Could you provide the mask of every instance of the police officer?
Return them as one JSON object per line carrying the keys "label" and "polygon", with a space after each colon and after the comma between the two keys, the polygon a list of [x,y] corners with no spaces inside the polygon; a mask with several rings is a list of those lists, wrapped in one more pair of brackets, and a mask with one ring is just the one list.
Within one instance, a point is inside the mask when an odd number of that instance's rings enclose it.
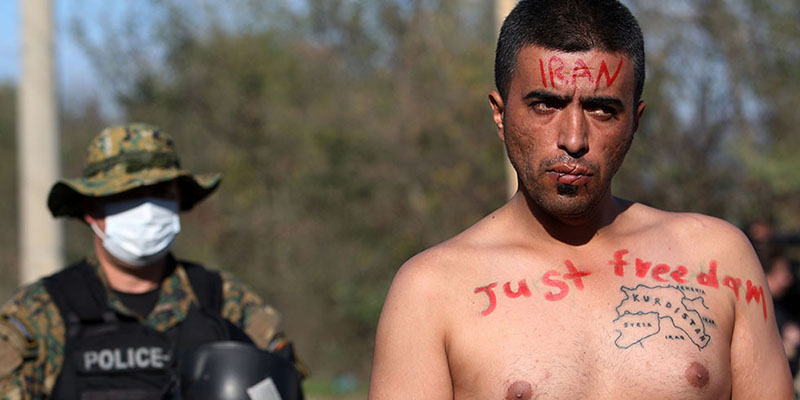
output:
{"label": "police officer", "polygon": [[55,217],[75,217],[85,222],[94,234],[94,252],[85,259],[18,291],[0,310],[0,398],[108,399],[113,398],[138,399],[168,398],[178,392],[177,373],[181,356],[204,344],[222,340],[241,340],[295,362],[291,345],[280,331],[278,313],[242,283],[227,273],[208,270],[201,266],[174,258],[170,250],[180,229],[179,211],[188,210],[215,190],[220,182],[219,174],[195,175],[181,168],[171,137],[158,128],[144,123],[105,128],[89,145],[87,163],[81,178],[60,180],[50,189],[48,207]]}

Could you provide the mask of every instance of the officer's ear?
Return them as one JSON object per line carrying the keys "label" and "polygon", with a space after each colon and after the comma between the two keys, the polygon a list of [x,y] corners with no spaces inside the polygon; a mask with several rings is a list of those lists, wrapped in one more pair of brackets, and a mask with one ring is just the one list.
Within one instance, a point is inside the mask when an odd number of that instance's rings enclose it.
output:
{"label": "officer's ear", "polygon": [[82,220],[88,225],[97,224],[102,224],[104,221],[104,210],[101,202],[91,198],[86,197],[82,199],[80,207],[83,212],[83,216]]}

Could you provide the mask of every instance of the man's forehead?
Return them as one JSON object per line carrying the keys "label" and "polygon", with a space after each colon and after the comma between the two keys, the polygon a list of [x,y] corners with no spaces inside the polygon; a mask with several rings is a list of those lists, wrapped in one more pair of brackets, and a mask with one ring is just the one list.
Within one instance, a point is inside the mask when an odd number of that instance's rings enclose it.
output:
{"label": "man's forehead", "polygon": [[519,57],[525,56],[530,57],[534,55],[538,57],[545,56],[558,56],[564,58],[576,57],[586,60],[590,60],[595,58],[620,57],[629,58],[622,53],[618,52],[611,52],[597,48],[581,51],[566,51],[558,49],[544,47],[536,45],[527,45],[520,48]]}
{"label": "man's forehead", "polygon": [[540,88],[553,90],[581,88],[599,92],[620,87],[629,87],[633,90],[634,73],[632,60],[625,55],[596,49],[578,52],[568,52],[531,45],[522,48],[518,56],[516,71],[512,80],[518,78]]}

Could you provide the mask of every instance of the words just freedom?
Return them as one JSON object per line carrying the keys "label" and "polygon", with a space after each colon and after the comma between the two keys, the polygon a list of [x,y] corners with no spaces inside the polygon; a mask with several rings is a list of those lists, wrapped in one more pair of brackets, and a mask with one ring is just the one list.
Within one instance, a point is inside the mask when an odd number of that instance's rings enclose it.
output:
{"label": "words just freedom", "polygon": [[[741,278],[726,275],[720,280],[718,276],[716,260],[711,260],[707,272],[701,272],[695,278],[698,285],[705,287],[717,289],[721,286],[726,287],[733,291],[738,302],[742,289],[744,290],[745,300],[748,304],[754,301],[761,304],[765,321],[767,317],[767,309],[763,287],[753,284],[751,280],[746,280],[743,287]],[[544,294],[545,300],[553,302],[563,300],[571,291],[568,281],[572,282],[576,290],[584,290],[584,278],[593,273],[580,270],[568,258],[564,262],[567,272],[563,272],[553,269],[546,271],[541,278],[541,283],[546,286],[552,288]],[[657,264],[637,258],[635,258],[633,271],[638,278],[651,279],[657,282],[666,282],[680,284],[689,283],[688,270],[685,266],[679,265],[674,268],[666,264]],[[526,279],[520,279],[516,285],[516,289],[512,288],[512,281],[506,281],[502,287],[502,292],[508,299],[516,299],[522,297],[531,297],[532,293]],[[474,294],[484,294],[488,300],[488,305],[481,313],[482,317],[490,314],[496,309],[498,301],[495,289],[499,282],[494,282],[474,289]],[[625,277],[626,267],[630,262],[624,256],[630,252],[624,248],[615,252],[612,259],[609,263],[615,275],[621,277]]]}

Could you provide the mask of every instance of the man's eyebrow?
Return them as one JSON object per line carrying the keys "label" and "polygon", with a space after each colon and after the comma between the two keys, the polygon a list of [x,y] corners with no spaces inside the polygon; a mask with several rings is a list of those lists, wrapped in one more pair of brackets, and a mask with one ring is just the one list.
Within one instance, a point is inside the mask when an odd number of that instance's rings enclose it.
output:
{"label": "man's eyebrow", "polygon": [[624,104],[619,98],[610,96],[588,96],[580,98],[580,103],[584,105],[600,106],[611,107],[619,109],[624,109]]}
{"label": "man's eyebrow", "polygon": [[573,97],[570,95],[561,95],[553,93],[548,91],[540,90],[532,90],[526,94],[523,98],[523,100],[529,100],[534,99],[546,101],[563,103],[567,103],[571,101]]}

